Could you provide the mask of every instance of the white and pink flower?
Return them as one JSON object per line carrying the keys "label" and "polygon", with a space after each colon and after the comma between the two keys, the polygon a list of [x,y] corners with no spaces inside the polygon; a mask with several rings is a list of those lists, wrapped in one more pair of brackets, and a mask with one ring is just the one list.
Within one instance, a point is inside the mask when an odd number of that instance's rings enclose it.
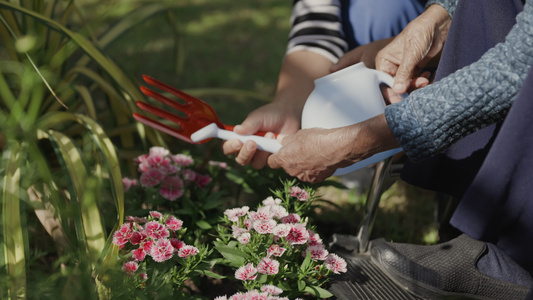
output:
{"label": "white and pink flower", "polygon": [[192,157],[188,155],[182,154],[177,154],[172,156],[173,161],[179,166],[182,167],[188,167],[195,163]]}
{"label": "white and pink flower", "polygon": [[264,200],[262,201],[263,205],[267,206],[272,205],[277,205],[281,204],[282,200],[278,198],[273,198],[271,195]]}
{"label": "white and pink flower", "polygon": [[151,249],[150,254],[154,261],[158,262],[162,262],[172,258],[174,251],[174,249],[169,239],[163,238],[165,239],[160,239],[155,242],[152,246]]}
{"label": "white and pink flower", "polygon": [[184,259],[197,255],[199,253],[199,249],[198,249],[195,247],[190,245],[186,245],[182,247],[181,247],[178,252],[178,256]]}
{"label": "white and pink flower", "polygon": [[240,217],[241,217],[245,216],[248,212],[249,211],[249,207],[248,206],[244,206],[240,208],[237,208],[227,209],[224,211],[224,215],[226,215],[230,221],[234,222],[238,222]]}
{"label": "white and pink flower", "polygon": [[137,261],[143,261],[145,258],[147,253],[146,252],[144,248],[140,247],[138,248],[133,250],[132,253],[133,258]]}
{"label": "white and pink flower", "polygon": [[347,272],[347,265],[346,261],[342,258],[335,254],[331,253],[327,257],[324,263],[327,269],[331,270],[333,273],[338,274]]}
{"label": "white and pink flower", "polygon": [[128,223],[122,225],[120,229],[114,233],[112,242],[116,245],[121,247],[125,245],[129,240],[133,234],[133,232],[131,229],[131,225]]}
{"label": "white and pink flower", "polygon": [[278,273],[279,271],[279,267],[280,263],[276,260],[271,259],[267,257],[263,258],[262,258],[257,267],[258,272],[268,275],[274,275]]}
{"label": "white and pink flower", "polygon": [[259,289],[262,291],[275,296],[279,295],[284,292],[283,291],[282,289],[276,286],[272,285],[264,285]]}
{"label": "white and pink flower", "polygon": [[165,222],[166,228],[173,231],[177,231],[181,229],[183,225],[183,221],[173,216],[169,216]]}
{"label": "white and pink flower", "polygon": [[291,227],[290,225],[286,224],[277,224],[274,228],[272,233],[277,237],[281,238],[285,237],[289,234]]}
{"label": "white and pink flower", "polygon": [[174,201],[179,198],[184,194],[184,187],[182,179],[178,176],[177,175],[173,176],[169,176],[163,179],[160,187],[159,192],[163,198],[168,199],[166,200]]}
{"label": "white and pink flower", "polygon": [[267,251],[267,257],[273,256],[280,257],[284,254],[287,249],[280,246],[281,245],[276,244],[272,244]]}
{"label": "white and pink flower", "polygon": [[294,186],[289,189],[290,196],[297,198],[300,201],[308,201],[309,195],[307,191],[306,190],[296,186]]}
{"label": "white and pink flower", "polygon": [[253,223],[253,227],[258,233],[263,234],[268,234],[272,233],[274,228],[277,224],[275,220],[269,219],[271,220],[260,220],[256,221]]}
{"label": "white and pink flower", "polygon": [[254,267],[252,263],[248,263],[248,264],[237,269],[235,273],[235,278],[243,281],[250,280],[254,280],[257,278],[257,274],[258,270]]}
{"label": "white and pink flower", "polygon": [[157,211],[151,211],[149,212],[150,216],[152,216],[153,218],[157,218],[159,219],[163,217],[163,214]]}
{"label": "white and pink flower", "polygon": [[301,218],[298,214],[292,213],[288,214],[290,215],[284,217],[280,219],[281,222],[286,224],[299,223],[301,219]]}
{"label": "white and pink flower", "polygon": [[291,228],[288,234],[285,238],[291,245],[301,244],[305,244],[308,240],[309,236],[309,234],[304,224],[298,224],[300,223],[296,224],[292,224]]}
{"label": "white and pink flower", "polygon": [[154,168],[150,168],[141,174],[140,181],[142,186],[145,187],[153,187],[157,185],[165,178],[165,174],[159,170]]}
{"label": "white and pink flower", "polygon": [[154,239],[160,239],[169,237],[170,234],[168,230],[161,224],[157,221],[151,221],[145,224],[145,231],[147,236]]}
{"label": "white and pink flower", "polygon": [[312,245],[308,246],[304,254],[303,255],[305,256],[310,253],[311,257],[312,260],[316,261],[321,260],[325,260],[329,253],[325,248],[326,247],[322,244],[315,244],[317,245]]}
{"label": "white and pink flower", "polygon": [[250,233],[246,232],[237,237],[238,242],[244,245],[248,245],[250,241],[251,235]]}
{"label": "white and pink flower", "polygon": [[137,271],[138,267],[139,267],[137,263],[133,261],[130,261],[123,264],[122,269],[128,276],[131,276]]}

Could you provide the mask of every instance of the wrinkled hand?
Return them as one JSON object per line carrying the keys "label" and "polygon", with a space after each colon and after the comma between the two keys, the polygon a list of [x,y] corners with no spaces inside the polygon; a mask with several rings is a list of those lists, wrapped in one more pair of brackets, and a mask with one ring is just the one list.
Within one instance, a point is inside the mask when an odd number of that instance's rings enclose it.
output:
{"label": "wrinkled hand", "polygon": [[378,52],[391,42],[394,38],[393,37],[375,41],[358,47],[344,54],[335,64],[330,67],[330,72],[335,72],[352,65],[362,62],[369,68],[375,68],[375,59]]}
{"label": "wrinkled hand", "polygon": [[[246,135],[253,134],[258,131],[264,131],[268,133],[264,137],[271,138],[275,138],[275,133],[290,135],[295,133],[300,127],[301,112],[288,108],[286,104],[282,102],[272,102],[257,109],[251,112],[243,122],[239,125],[235,126],[234,130],[237,134]],[[237,153],[235,158],[236,162],[242,165],[246,165],[250,164],[253,168],[259,169],[263,168],[267,163],[267,159],[270,153],[263,151],[257,150],[257,144],[252,141],[248,141],[244,144],[240,141],[235,139],[223,143],[222,148],[224,154],[229,155]]]}
{"label": "wrinkled hand", "polygon": [[431,5],[426,11],[417,18],[408,24],[404,30],[390,43],[377,54],[376,59],[376,69],[390,74],[395,77],[393,89],[396,93],[401,94],[406,92],[411,85],[413,79],[417,73],[431,61],[438,58],[442,50],[448,31],[451,22],[451,18],[446,10],[439,5]]}

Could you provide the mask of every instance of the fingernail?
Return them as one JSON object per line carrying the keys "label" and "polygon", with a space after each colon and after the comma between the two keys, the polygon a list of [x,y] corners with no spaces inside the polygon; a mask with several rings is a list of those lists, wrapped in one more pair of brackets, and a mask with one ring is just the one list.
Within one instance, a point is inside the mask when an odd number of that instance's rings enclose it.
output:
{"label": "fingernail", "polygon": [[235,141],[233,144],[233,148],[236,150],[239,150],[241,147],[241,143],[239,141]]}
{"label": "fingernail", "polygon": [[246,144],[246,146],[247,150],[251,151],[255,150],[256,146],[255,144],[251,143],[250,144]]}

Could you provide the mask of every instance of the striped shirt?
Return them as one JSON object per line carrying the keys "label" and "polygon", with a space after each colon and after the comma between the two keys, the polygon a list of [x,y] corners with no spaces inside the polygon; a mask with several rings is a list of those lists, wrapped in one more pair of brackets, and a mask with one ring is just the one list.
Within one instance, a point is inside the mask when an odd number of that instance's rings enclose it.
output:
{"label": "striped shirt", "polygon": [[287,50],[287,55],[295,51],[306,50],[320,54],[335,63],[348,49],[348,44],[346,40],[342,26],[341,13],[341,5],[340,0],[294,0],[291,21],[291,28]]}

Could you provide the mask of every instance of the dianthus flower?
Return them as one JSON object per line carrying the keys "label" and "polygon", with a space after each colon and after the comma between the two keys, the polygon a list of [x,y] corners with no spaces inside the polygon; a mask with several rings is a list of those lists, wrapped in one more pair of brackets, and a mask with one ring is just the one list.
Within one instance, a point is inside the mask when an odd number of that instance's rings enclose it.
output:
{"label": "dianthus flower", "polygon": [[284,254],[287,249],[282,247],[281,246],[277,244],[272,244],[267,251],[267,257],[273,256],[280,257]]}
{"label": "dianthus flower", "polygon": [[287,224],[294,223],[298,223],[301,219],[301,218],[298,214],[292,213],[280,219],[281,222]]}
{"label": "dianthus flower", "polygon": [[165,174],[158,170],[159,169],[155,169],[151,168],[153,169],[148,169],[147,171],[142,173],[140,179],[141,185],[144,187],[152,187],[157,185],[165,178]]}
{"label": "dianthus flower", "polygon": [[163,214],[157,211],[151,211],[149,212],[150,216],[152,216],[154,218],[162,218],[163,216]]}
{"label": "dianthus flower", "polygon": [[325,260],[328,254],[328,252],[323,244],[318,244],[314,245],[308,246],[304,254],[306,256],[309,252],[311,255],[311,259],[315,261],[320,260]]}
{"label": "dianthus flower", "polygon": [[170,240],[166,239],[159,239],[152,245],[150,253],[154,261],[158,262],[162,262],[172,258],[174,250],[173,246],[171,244]]}
{"label": "dianthus flower", "polygon": [[159,192],[163,198],[167,199],[168,200],[173,201],[181,197],[184,193],[184,189],[183,182],[179,176],[168,176],[162,180],[161,185]]}
{"label": "dianthus flower", "polygon": [[269,219],[271,220],[260,220],[256,221],[253,223],[253,227],[258,233],[263,234],[268,234],[272,233],[274,228],[276,225],[277,224],[275,220]]}
{"label": "dianthus flower", "polygon": [[120,229],[114,233],[113,238],[113,244],[114,244],[121,247],[127,243],[130,238],[133,234],[132,230],[131,229],[131,225],[128,223],[122,225]]}
{"label": "dianthus flower", "polygon": [[181,248],[185,246],[185,243],[182,241],[176,238],[173,238],[169,240],[174,248],[174,252],[177,253]]}
{"label": "dianthus flower", "polygon": [[263,205],[267,206],[272,205],[277,205],[281,204],[282,200],[278,198],[273,198],[271,195],[264,200],[262,201]]}
{"label": "dianthus flower", "polygon": [[292,224],[291,228],[288,234],[285,238],[291,245],[300,244],[305,244],[309,238],[309,234],[307,230],[303,224]]}
{"label": "dianthus flower", "polygon": [[146,235],[143,232],[135,231],[132,235],[130,239],[130,243],[134,245],[136,245],[140,244],[146,239]]}
{"label": "dianthus flower", "polygon": [[309,196],[308,192],[304,189],[294,186],[295,187],[291,187],[289,191],[290,195],[290,196],[295,197],[299,200],[302,201],[307,201],[309,197]]}
{"label": "dianthus flower", "polygon": [[208,175],[203,175],[197,174],[196,179],[195,177],[195,182],[198,187],[202,189],[206,187],[211,181],[212,180],[210,176]]}
{"label": "dianthus flower", "polygon": [[280,295],[283,291],[282,289],[276,286],[272,285],[264,285],[259,289],[262,291],[275,296]]}
{"label": "dianthus flower", "polygon": [[268,275],[274,275],[278,273],[279,271],[279,267],[280,263],[278,261],[265,257],[266,258],[262,258],[257,267],[258,272]]}
{"label": "dianthus flower", "polygon": [[238,222],[239,218],[246,215],[248,213],[249,209],[249,207],[248,206],[244,206],[240,208],[237,208],[227,209],[224,211],[224,215],[226,215],[230,221],[234,222]]}
{"label": "dianthus flower", "polygon": [[311,230],[308,230],[309,235],[309,239],[308,241],[309,245],[314,245],[323,244],[323,242],[319,235]]}
{"label": "dianthus flower", "polygon": [[122,270],[129,276],[130,276],[135,272],[136,272],[138,268],[138,264],[137,263],[133,261],[129,261],[129,262],[124,263],[123,267],[122,265]]}
{"label": "dianthus flower", "polygon": [[186,246],[181,247],[178,252],[178,256],[185,259],[189,257],[194,256],[199,253],[199,251],[196,247],[188,245],[184,245]]}
{"label": "dianthus flower", "polygon": [[238,236],[237,239],[241,244],[245,245],[249,244],[251,236],[250,233],[246,232]]}
{"label": "dianthus flower", "polygon": [[282,238],[287,236],[288,235],[291,228],[291,226],[287,224],[279,224],[275,226],[272,233],[276,236]]}
{"label": "dianthus flower", "polygon": [[183,224],[183,221],[173,216],[169,216],[165,222],[166,228],[170,230],[177,231],[181,229]]}
{"label": "dianthus flower", "polygon": [[179,166],[182,167],[187,167],[191,166],[194,162],[193,158],[191,156],[183,154],[177,154],[172,156],[173,161]]}
{"label": "dianthus flower", "polygon": [[145,229],[146,235],[151,238],[155,239],[159,239],[168,237],[170,235],[168,230],[163,225],[156,221],[151,221],[147,223],[146,222]]}
{"label": "dianthus flower", "polygon": [[136,186],[138,185],[138,181],[136,179],[132,179],[124,177],[122,180],[124,191],[125,192],[129,191],[131,187]]}
{"label": "dianthus flower", "polygon": [[243,281],[248,280],[255,280],[257,276],[257,272],[258,270],[254,267],[252,263],[248,263],[248,264],[237,269],[235,273],[235,278]]}
{"label": "dianthus flower", "polygon": [[329,254],[324,263],[327,269],[331,270],[333,273],[338,274],[347,272],[347,266],[346,261],[342,258],[335,254],[331,253],[332,254]]}
{"label": "dianthus flower", "polygon": [[144,248],[140,247],[140,248],[135,249],[132,251],[132,255],[134,259],[138,261],[142,261],[144,260],[146,256],[146,252]]}

